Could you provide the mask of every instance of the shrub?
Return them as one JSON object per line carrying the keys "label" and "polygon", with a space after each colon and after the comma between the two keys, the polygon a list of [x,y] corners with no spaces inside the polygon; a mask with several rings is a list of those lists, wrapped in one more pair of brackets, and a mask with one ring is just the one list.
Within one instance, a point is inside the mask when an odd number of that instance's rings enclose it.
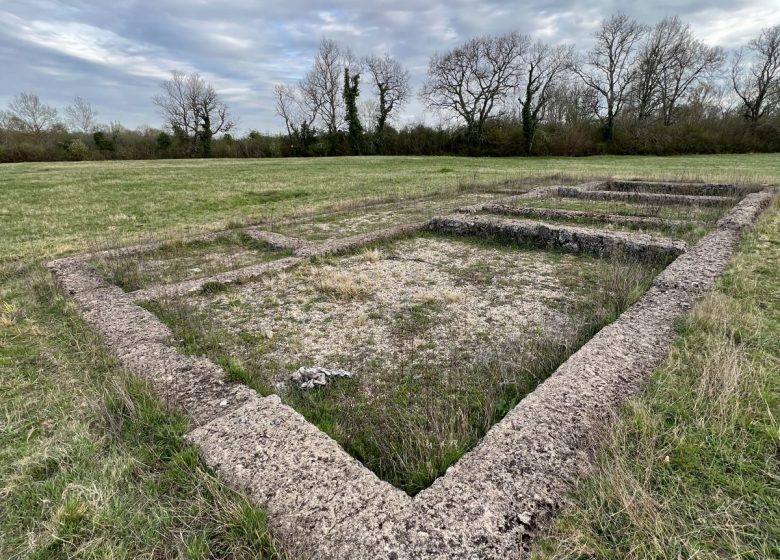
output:
{"label": "shrub", "polygon": [[66,150],[70,159],[74,161],[84,161],[90,159],[90,151],[86,144],[80,139],[77,138],[70,141],[66,146]]}

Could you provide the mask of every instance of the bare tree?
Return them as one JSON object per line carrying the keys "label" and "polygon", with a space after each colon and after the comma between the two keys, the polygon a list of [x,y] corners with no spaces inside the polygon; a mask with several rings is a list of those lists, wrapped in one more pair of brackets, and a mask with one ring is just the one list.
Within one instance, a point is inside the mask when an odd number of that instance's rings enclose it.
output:
{"label": "bare tree", "polygon": [[364,64],[370,74],[373,84],[377,91],[378,105],[376,109],[375,131],[380,144],[385,128],[388,119],[394,110],[401,106],[407,101],[409,94],[409,86],[410,76],[408,71],[396,60],[392,58],[388,53],[383,56],[372,55],[364,60]]}
{"label": "bare tree", "polygon": [[377,128],[376,128],[379,118],[379,104],[377,100],[370,98],[360,101],[359,108],[361,121],[365,123],[366,132],[373,134],[377,132]]}
{"label": "bare tree", "polygon": [[564,80],[550,87],[548,91],[548,99],[544,109],[544,121],[559,126],[590,121],[598,107],[598,100],[596,92],[583,84],[581,80]]}
{"label": "bare tree", "polygon": [[8,106],[8,110],[5,116],[7,125],[15,129],[26,132],[30,132],[37,135],[42,135],[54,126],[58,124],[57,116],[58,116],[57,110],[53,107],[42,103],[38,95],[30,92],[23,92],[14,97],[13,101]]}
{"label": "bare tree", "polygon": [[199,121],[196,117],[192,101],[193,97],[192,92],[196,86],[193,82],[194,75],[190,75],[177,71],[172,71],[172,79],[161,82],[160,86],[162,93],[155,95],[153,101],[158,108],[166,123],[175,133],[180,134],[187,138],[196,138],[199,130]]}
{"label": "bare tree", "polygon": [[729,101],[728,100],[731,89],[729,84],[723,82],[704,81],[692,87],[688,95],[685,109],[689,120],[692,122],[701,122],[707,120],[713,120],[725,117],[728,112]]}
{"label": "bare tree", "polygon": [[97,113],[93,108],[90,103],[80,97],[76,97],[73,103],[65,108],[65,112],[67,116],[68,123],[72,129],[87,134],[93,132],[97,125]]}
{"label": "bare tree", "polygon": [[434,55],[429,62],[428,77],[420,93],[421,98],[430,108],[457,115],[463,120],[470,138],[481,139],[485,123],[504,102],[507,96],[518,84],[520,58],[528,47],[528,39],[517,32],[499,36],[485,36],[472,39],[447,53]]}
{"label": "bare tree", "polygon": [[318,114],[318,105],[310,106],[299,88],[290,85],[282,84],[276,84],[273,90],[276,112],[284,121],[288,136],[291,138],[298,136],[302,128],[311,130]]}
{"label": "bare tree", "polygon": [[664,20],[654,27],[639,51],[632,93],[634,100],[637,120],[643,121],[655,114],[660,104],[660,98],[659,91],[662,71],[670,56],[670,38],[668,34],[669,27],[664,23],[668,20]]}
{"label": "bare tree", "polygon": [[185,74],[174,70],[171,79],[160,83],[162,93],[154,96],[153,101],[168,125],[176,134],[181,134],[189,140],[191,152],[195,152],[200,141],[205,156],[210,150],[210,142],[213,135],[230,131],[237,125],[230,113],[228,106],[221,101],[215,89],[197,73]]}
{"label": "bare tree", "polygon": [[710,47],[695,39],[687,24],[681,27],[678,41],[671,50],[670,57],[661,74],[660,89],[661,103],[663,114],[663,121],[666,126],[671,125],[675,119],[675,113],[680,101],[686,97],[693,86],[701,83],[719,70],[725,59],[725,55],[721,47]]}
{"label": "bare tree", "polygon": [[603,21],[600,28],[595,34],[596,44],[587,54],[584,63],[580,62],[574,66],[574,70],[588,87],[596,91],[601,99],[597,113],[603,124],[605,140],[613,139],[615,119],[621,112],[627,100],[631,85],[637,72],[636,58],[636,47],[648,29],[623,14],[616,14]]}
{"label": "bare tree", "polygon": [[216,91],[211,85],[200,79],[199,83],[200,87],[193,99],[196,117],[200,119],[201,127],[198,139],[200,142],[203,155],[209,156],[211,152],[211,140],[215,134],[230,132],[236,125],[236,121],[232,117],[226,104],[221,101]]}
{"label": "bare tree", "polygon": [[723,62],[725,56],[721,48],[709,47],[694,37],[689,25],[682,23],[677,16],[663,19],[652,30],[640,53],[635,84],[635,95],[637,106],[637,118],[641,121],[660,111],[664,124],[668,126],[674,121],[675,111],[679,103],[687,94],[691,88],[716,72]]}
{"label": "bare tree", "polygon": [[344,69],[348,67],[353,75],[359,71],[350,52],[342,47],[335,41],[323,37],[320,43],[319,50],[314,62],[312,69],[308,72],[299,85],[305,102],[308,107],[316,108],[319,121],[326,132],[331,135],[337,133],[343,121],[343,101],[342,90]]}
{"label": "bare tree", "polygon": [[745,119],[755,122],[774,110],[780,103],[780,25],[762,29],[760,36],[748,42],[747,51],[743,48],[736,53],[732,62],[732,83],[734,90],[742,102]]}
{"label": "bare tree", "polygon": [[552,89],[572,63],[573,51],[571,47],[558,46],[554,47],[542,42],[536,42],[522,55],[523,71],[521,78],[521,89],[523,94],[519,99],[521,106],[521,116],[524,140],[524,150],[526,154],[530,154],[540,118],[548,101]]}

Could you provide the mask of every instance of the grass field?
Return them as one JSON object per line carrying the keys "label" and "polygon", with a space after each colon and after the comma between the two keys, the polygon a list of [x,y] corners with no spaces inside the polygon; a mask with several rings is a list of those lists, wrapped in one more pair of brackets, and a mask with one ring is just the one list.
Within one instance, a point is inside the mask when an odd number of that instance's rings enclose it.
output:
{"label": "grass field", "polygon": [[[693,179],[780,184],[780,155],[681,157],[607,157],[572,159],[364,158],[298,160],[176,161],[0,165],[0,538],[0,558],[271,558],[280,556],[267,536],[263,514],[220,484],[180,440],[187,427],[183,418],[164,412],[143,385],[123,375],[68,301],[57,292],[43,264],[48,259],[104,245],[218,229],[229,224],[261,221],[373,201],[473,189],[509,181],[544,182],[597,178]],[[761,558],[777,549],[778,536],[771,524],[780,503],[776,453],[778,437],[777,366],[780,228],[777,207],[758,235],[752,237],[715,298],[694,316],[669,363],[658,373],[644,404],[631,407],[621,424],[614,454],[603,457],[594,479],[582,486],[544,547],[552,557],[626,557],[626,551],[642,550],[646,557],[678,558],[702,550],[701,557],[736,556]],[[718,336],[739,350],[741,373],[727,400],[718,401],[701,372],[736,371],[716,353]],[[698,420],[721,411],[711,433]],[[620,468],[634,486],[622,484],[607,467]],[[661,447],[636,447],[637,433],[649,444]],[[739,445],[726,457],[732,438],[739,438]],[[719,515],[722,504],[730,505],[730,515]],[[649,475],[676,469],[659,480]],[[704,387],[701,398],[690,387]],[[706,527],[693,521],[706,518]]]}
{"label": "grass field", "polygon": [[196,160],[22,164],[4,165],[0,171],[0,259],[13,258],[25,260],[31,255],[51,256],[85,249],[97,243],[115,243],[127,239],[141,239],[159,232],[181,232],[221,228],[231,223],[262,220],[327,205],[336,206],[363,200],[417,196],[475,185],[513,180],[619,178],[706,180],[767,183],[776,181],[780,173],[780,157],[772,154],[658,158],[654,157],[621,157],[504,159],[439,157],[361,158],[268,160]]}

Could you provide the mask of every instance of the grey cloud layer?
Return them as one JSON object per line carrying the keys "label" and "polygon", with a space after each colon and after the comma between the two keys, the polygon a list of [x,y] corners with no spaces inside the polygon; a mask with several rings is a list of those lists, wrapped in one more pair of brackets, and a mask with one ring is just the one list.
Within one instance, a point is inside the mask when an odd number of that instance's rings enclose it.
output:
{"label": "grey cloud layer", "polygon": [[[423,81],[429,55],[449,48],[474,35],[518,30],[548,41],[572,43],[582,50],[590,45],[590,36],[601,18],[621,8],[642,22],[652,23],[667,15],[679,14],[705,41],[729,48],[740,45],[767,26],[780,23],[780,0],[727,0],[643,3],[634,7],[618,1],[584,2],[578,0],[484,1],[467,0],[422,2],[409,0],[366,2],[343,0],[325,5],[310,0],[207,2],[184,0],[140,0],[117,3],[41,0],[4,0],[0,6],[0,59],[6,79],[0,82],[0,105],[4,105],[19,91],[35,91],[50,104],[65,105],[78,95],[91,101],[99,111],[101,120],[119,120],[129,127],[145,124],[160,126],[150,100],[160,82],[172,69],[198,70],[213,82],[241,119],[241,129],[279,130],[270,93],[273,83],[295,81],[307,70],[321,36],[335,38],[359,54],[390,52],[411,69],[415,88]],[[405,110],[405,119],[422,118],[422,107],[415,101]]]}

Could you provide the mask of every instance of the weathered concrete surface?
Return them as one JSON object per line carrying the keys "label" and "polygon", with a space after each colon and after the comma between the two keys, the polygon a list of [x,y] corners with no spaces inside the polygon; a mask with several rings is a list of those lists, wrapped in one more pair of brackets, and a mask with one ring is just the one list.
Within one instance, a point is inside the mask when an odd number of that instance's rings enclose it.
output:
{"label": "weathered concrete surface", "polygon": [[402,559],[523,558],[532,538],[544,527],[576,477],[587,471],[591,452],[619,406],[643,388],[653,369],[663,360],[674,337],[674,324],[714,282],[736,248],[742,229],[753,221],[774,195],[766,192],[747,196],[713,231],[661,273],[650,290],[618,320],[601,331],[485,435],[485,439],[432,485],[413,499],[381,481],[345,453],[335,443],[274,397],[261,398],[241,385],[228,385],[220,380],[221,369],[202,358],[176,356],[170,331],[144,310],[134,305],[131,296],[105,283],[82,258],[60,260],[49,264],[61,288],[73,297],[88,322],[105,337],[108,346],[128,369],[150,380],[159,394],[174,406],[181,406],[198,427],[187,438],[200,447],[205,462],[218,470],[228,483],[247,492],[253,502],[268,509],[272,533],[302,558],[349,559]]}
{"label": "weathered concrete surface", "polygon": [[720,196],[697,196],[677,194],[660,194],[644,192],[631,192],[583,189],[578,187],[562,187],[557,190],[556,196],[593,200],[616,201],[654,205],[687,205],[710,206],[731,206],[735,201],[732,197]]}
{"label": "weathered concrete surface", "polygon": [[655,217],[625,215],[571,210],[564,210],[553,208],[543,208],[524,206],[515,206],[494,203],[481,205],[477,210],[465,209],[459,209],[463,212],[483,212],[513,216],[543,219],[580,219],[598,221],[611,224],[632,226],[673,227],[682,227],[688,223],[680,220],[672,220]]}
{"label": "weathered concrete surface", "polygon": [[124,367],[149,381],[158,395],[169,405],[182,409],[197,426],[222,415],[248,398],[253,392],[245,386],[227,383],[222,369],[205,358],[183,355],[176,350],[174,334],[151,313],[135,304],[132,298],[118,287],[108,284],[90,268],[86,258],[70,258],[51,262],[49,266],[62,290],[71,296],[80,309],[83,317],[104,339],[107,346]]}
{"label": "weathered concrete surface", "polygon": [[[204,460],[234,486],[246,492],[252,501],[267,509],[269,523],[275,537],[283,542],[287,550],[299,553],[303,557],[320,558],[334,544],[329,536],[338,527],[348,523],[354,532],[369,533],[410,504],[411,500],[404,492],[383,481],[344,451],[338,444],[289,407],[282,404],[278,396],[273,395],[265,398],[253,397],[241,407],[189,433],[186,440],[198,446]],[[355,521],[363,511],[370,511],[372,518],[368,525],[354,525]]]}
{"label": "weathered concrete surface", "polygon": [[676,256],[684,252],[687,246],[685,242],[666,238],[637,233],[619,232],[572,226],[549,224],[525,220],[511,220],[488,216],[447,216],[432,218],[425,227],[429,230],[444,233],[490,237],[499,237],[524,242],[532,242],[548,248],[554,248],[569,252],[584,252],[604,256],[620,252],[639,258],[664,258]]}

